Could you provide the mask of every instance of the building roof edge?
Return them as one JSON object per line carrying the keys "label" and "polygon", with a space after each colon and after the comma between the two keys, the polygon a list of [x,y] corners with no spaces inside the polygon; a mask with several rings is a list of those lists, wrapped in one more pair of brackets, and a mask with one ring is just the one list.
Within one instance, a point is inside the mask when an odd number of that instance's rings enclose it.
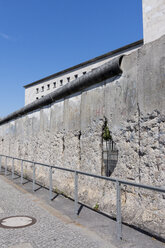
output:
{"label": "building roof edge", "polygon": [[114,55],[118,53],[128,49],[128,48],[132,48],[138,46],[143,45],[143,39],[137,41],[124,46],[101,55],[94,58],[81,63],[76,65],[63,70],[58,72],[45,77],[31,83],[23,86],[25,89],[41,82],[45,80],[51,79],[53,77],[58,76],[65,73],[73,70],[86,65],[96,61],[99,60],[100,60],[109,56]]}
{"label": "building roof edge", "polygon": [[107,79],[107,78],[111,78],[118,75],[122,73],[122,71],[120,67],[122,59],[124,55],[123,55],[112,59],[111,61],[107,62],[94,70],[87,73],[83,76],[74,80],[71,82],[69,82],[60,88],[39,99],[10,114],[1,120],[0,121],[0,125],[1,125],[19,117],[50,104],[56,101],[64,98],[74,94],[75,93],[83,90],[91,86],[101,82]]}

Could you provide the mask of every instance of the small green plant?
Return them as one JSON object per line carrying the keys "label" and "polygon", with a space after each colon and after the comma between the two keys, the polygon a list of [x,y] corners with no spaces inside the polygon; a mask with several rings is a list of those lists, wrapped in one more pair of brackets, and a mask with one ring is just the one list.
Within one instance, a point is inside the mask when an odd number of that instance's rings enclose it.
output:
{"label": "small green plant", "polygon": [[107,141],[111,139],[112,139],[108,126],[106,118],[105,121],[103,129],[103,139]]}
{"label": "small green plant", "polygon": [[92,208],[96,211],[100,210],[99,209],[99,203],[96,203],[94,207]]}

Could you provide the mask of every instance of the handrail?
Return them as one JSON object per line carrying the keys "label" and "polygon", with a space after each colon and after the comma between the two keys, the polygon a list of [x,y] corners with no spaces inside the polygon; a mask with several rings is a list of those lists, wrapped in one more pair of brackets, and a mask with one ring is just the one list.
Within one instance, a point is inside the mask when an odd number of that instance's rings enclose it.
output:
{"label": "handrail", "polygon": [[157,191],[158,192],[165,193],[165,188],[152,186],[133,182],[124,180],[122,179],[114,178],[110,178],[105,176],[101,176],[94,174],[80,171],[62,167],[51,165],[46,164],[29,160],[10,156],[6,155],[0,154],[0,172],[1,172],[2,164],[2,159],[1,159],[3,156],[6,160],[5,161],[5,175],[7,175],[7,159],[12,159],[12,180],[14,177],[14,160],[18,160],[21,161],[21,184],[23,184],[23,162],[32,163],[33,165],[33,193],[35,190],[36,174],[35,176],[36,165],[40,165],[42,166],[49,167],[49,197],[51,201],[52,199],[52,187],[53,189],[52,180],[52,169],[57,169],[59,170],[71,172],[75,174],[75,190],[74,194],[75,208],[74,210],[76,215],[78,215],[78,174],[83,175],[100,179],[102,179],[116,183],[116,201],[117,213],[116,217],[117,223],[117,236],[118,240],[122,240],[122,226],[121,205],[121,184],[142,188],[149,190]]}
{"label": "handrail", "polygon": [[71,172],[78,172],[76,173],[88,176],[93,177],[110,181],[115,182],[117,181],[123,184],[136,187],[143,188],[150,190],[152,190],[160,192],[165,193],[165,188],[157,187],[143,184],[137,183],[135,183],[131,181],[127,181],[122,179],[114,178],[110,178],[105,176],[101,176],[94,174],[81,171],[77,170],[70,169],[68,168],[62,167],[51,165],[46,164],[29,160],[20,158],[14,157],[9,156],[0,154],[1,157],[5,157],[17,160],[23,161],[29,163],[36,163],[34,164],[48,167],[52,167],[52,168],[66,171]]}

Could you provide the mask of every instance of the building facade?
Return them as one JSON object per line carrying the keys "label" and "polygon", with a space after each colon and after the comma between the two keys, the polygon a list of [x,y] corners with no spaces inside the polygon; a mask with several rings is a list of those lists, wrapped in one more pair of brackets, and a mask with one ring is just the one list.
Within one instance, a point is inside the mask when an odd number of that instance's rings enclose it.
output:
{"label": "building facade", "polygon": [[87,73],[97,68],[105,63],[122,54],[128,54],[137,49],[143,45],[143,40],[138,41],[108,53],[104,54],[100,56],[85,62],[77,65],[56,73],[47,77],[41,79],[32,83],[28,84],[24,86],[25,90],[25,105],[29,104],[35,101],[40,99],[46,95],[65,85],[69,82],[71,82],[76,79],[83,76]]}

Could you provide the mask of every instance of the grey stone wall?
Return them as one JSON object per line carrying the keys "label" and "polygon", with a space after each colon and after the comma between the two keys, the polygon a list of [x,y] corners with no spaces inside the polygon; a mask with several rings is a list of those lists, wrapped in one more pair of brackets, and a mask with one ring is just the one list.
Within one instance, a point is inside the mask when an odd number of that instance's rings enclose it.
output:
{"label": "grey stone wall", "polygon": [[[35,101],[36,100],[40,99],[45,96],[54,91],[60,88],[64,85],[68,84],[68,79],[69,77],[69,82],[72,82],[75,78],[75,76],[79,78],[83,76],[84,74],[92,71],[109,61],[110,61],[116,57],[117,57],[123,53],[128,54],[137,49],[142,45],[142,41],[138,41],[127,46],[119,49],[118,51],[107,54],[101,56],[102,58],[99,57],[94,59],[90,61],[88,61],[76,66],[76,68],[72,69],[74,68],[67,69],[67,72],[60,72],[45,79],[45,78],[38,80],[40,81],[35,83],[35,82],[30,85],[25,86],[25,105],[26,105]],[[56,86],[54,88],[54,82]],[[62,83],[61,85],[61,81],[62,79]],[[43,91],[42,89],[43,86]]]}
{"label": "grey stone wall", "polygon": [[[0,126],[0,153],[63,167],[71,168],[93,173],[100,175],[104,173],[102,159],[102,130],[106,117],[113,140],[116,144],[119,154],[118,163],[111,176],[155,186],[165,186],[165,66],[165,59],[164,55],[165,45],[165,36],[164,36],[156,41],[145,45],[138,50],[123,58],[121,66],[123,71],[122,75],[109,79],[68,97],[60,100],[50,105],[27,114]],[[122,186],[122,211],[123,221],[132,224],[152,233],[165,238],[165,211],[164,207],[165,201],[165,195],[127,186]],[[116,196],[115,187],[112,183],[85,177],[80,175],[79,180],[79,193],[80,201],[86,203],[92,207],[98,202],[99,208],[112,216],[116,216]],[[72,174],[67,172],[62,172],[55,170],[53,173],[53,188],[62,191],[69,196],[73,196],[74,179]],[[48,184],[48,173],[47,168],[37,167],[37,180],[46,185]],[[24,172],[29,176],[33,175],[31,165],[27,164]],[[15,167],[19,170],[20,166],[18,162]]]}

